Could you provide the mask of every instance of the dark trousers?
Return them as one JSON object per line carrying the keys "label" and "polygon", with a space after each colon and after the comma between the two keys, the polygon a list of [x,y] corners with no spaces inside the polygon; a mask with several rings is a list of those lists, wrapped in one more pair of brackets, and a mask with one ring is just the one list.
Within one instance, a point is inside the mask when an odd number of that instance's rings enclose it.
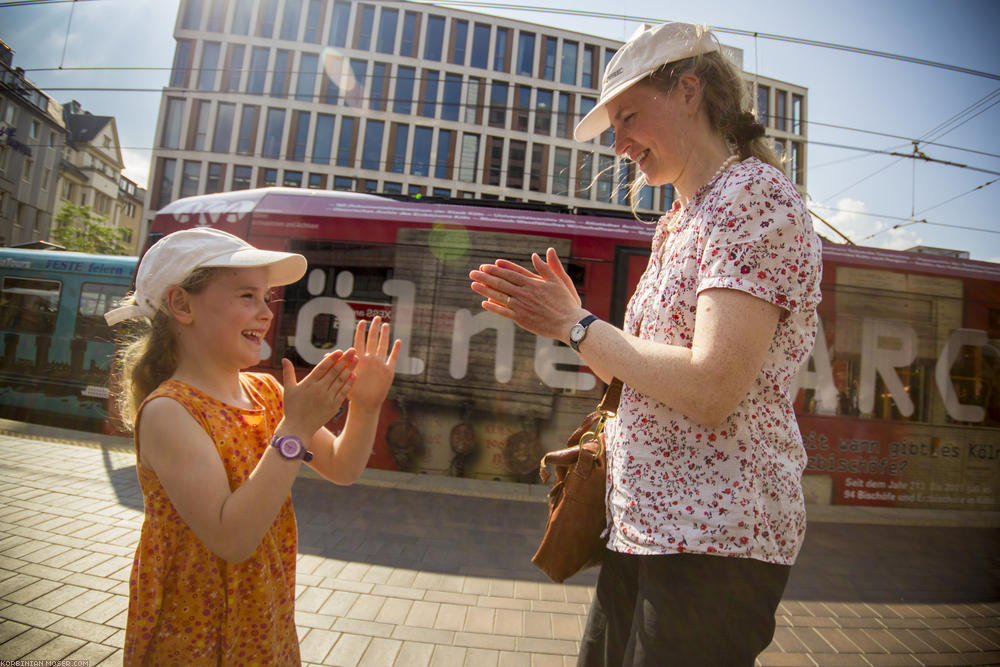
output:
{"label": "dark trousers", "polygon": [[774,614],[788,579],[790,566],[770,564],[751,559],[691,554],[640,556],[606,551],[581,645],[578,667],[752,667],[756,656],[770,644],[775,628]]}

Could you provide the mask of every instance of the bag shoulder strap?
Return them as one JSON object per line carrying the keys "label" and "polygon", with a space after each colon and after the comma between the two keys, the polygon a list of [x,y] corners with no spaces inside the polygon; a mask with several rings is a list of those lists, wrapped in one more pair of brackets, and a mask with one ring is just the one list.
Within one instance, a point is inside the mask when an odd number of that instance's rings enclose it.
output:
{"label": "bag shoulder strap", "polygon": [[601,402],[598,406],[598,411],[612,413],[616,413],[619,406],[623,385],[622,381],[615,376],[609,385]]}

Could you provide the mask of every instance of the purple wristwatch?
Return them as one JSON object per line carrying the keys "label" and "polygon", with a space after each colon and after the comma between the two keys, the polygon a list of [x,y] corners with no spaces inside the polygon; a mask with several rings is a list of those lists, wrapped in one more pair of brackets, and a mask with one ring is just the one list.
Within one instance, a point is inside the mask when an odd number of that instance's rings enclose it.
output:
{"label": "purple wristwatch", "polygon": [[271,442],[271,446],[277,449],[284,459],[301,459],[306,462],[312,461],[313,453],[307,449],[299,438],[292,436],[281,436],[275,435]]}

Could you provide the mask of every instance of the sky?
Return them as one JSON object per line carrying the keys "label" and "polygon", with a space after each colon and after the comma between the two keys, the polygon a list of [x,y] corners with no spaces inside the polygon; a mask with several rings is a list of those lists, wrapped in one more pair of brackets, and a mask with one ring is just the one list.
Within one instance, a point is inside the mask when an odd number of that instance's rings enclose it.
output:
{"label": "sky", "polygon": [[[625,41],[642,21],[684,20],[716,27],[721,42],[744,49],[744,70],[808,88],[807,206],[856,244],[898,249],[920,245],[968,251],[973,260],[1000,262],[1000,122],[1000,50],[995,33],[1000,23],[1000,3],[993,0],[843,0],[835,3],[810,0],[773,0],[769,3],[723,0],[681,4],[650,0],[618,0],[610,17],[606,0],[574,0],[573,11],[600,14],[598,18],[560,13],[564,0],[541,0],[519,4],[488,2],[461,4],[450,0],[440,5],[563,28]],[[162,89],[166,85],[174,51],[173,33],[179,0],[89,0],[0,7],[0,38],[15,50],[14,65],[26,69],[27,77],[61,103],[76,99],[92,114],[115,116],[128,177],[145,187]],[[990,74],[994,78],[880,57],[761,37],[775,35],[848,46],[935,62]],[[962,167],[848,149],[842,146],[912,154],[914,140],[923,140],[918,150],[928,158],[955,163]],[[831,240],[843,240],[824,223],[814,219],[816,230]],[[758,38],[735,35],[722,29],[757,32]],[[149,89],[153,92],[93,90],[85,88]]]}

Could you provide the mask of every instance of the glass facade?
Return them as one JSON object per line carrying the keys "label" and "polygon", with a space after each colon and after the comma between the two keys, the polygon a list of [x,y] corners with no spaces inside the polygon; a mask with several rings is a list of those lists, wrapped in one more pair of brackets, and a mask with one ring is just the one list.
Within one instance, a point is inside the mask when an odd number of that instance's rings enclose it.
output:
{"label": "glass facade", "polygon": [[[582,206],[589,202],[644,209],[669,205],[667,190],[648,188],[630,195],[628,184],[636,169],[615,156],[611,130],[585,145],[571,137],[577,121],[594,108],[604,69],[616,49],[615,43],[553,28],[439,7],[342,0],[185,0],[181,6],[169,94],[164,96],[154,164],[153,202],[185,193],[291,182],[307,187],[424,193],[447,191],[461,197],[521,200],[530,191],[532,200]],[[776,147],[786,156],[792,179],[805,186],[805,91],[763,80],[753,90],[757,115],[776,132]],[[170,151],[213,152],[211,163],[190,155],[159,154]],[[463,189],[417,179],[460,180]],[[316,164],[315,171],[301,171],[293,163]],[[377,173],[360,176],[352,172],[359,168]],[[389,182],[376,172],[398,174]],[[337,72],[337,59],[350,65]]]}

